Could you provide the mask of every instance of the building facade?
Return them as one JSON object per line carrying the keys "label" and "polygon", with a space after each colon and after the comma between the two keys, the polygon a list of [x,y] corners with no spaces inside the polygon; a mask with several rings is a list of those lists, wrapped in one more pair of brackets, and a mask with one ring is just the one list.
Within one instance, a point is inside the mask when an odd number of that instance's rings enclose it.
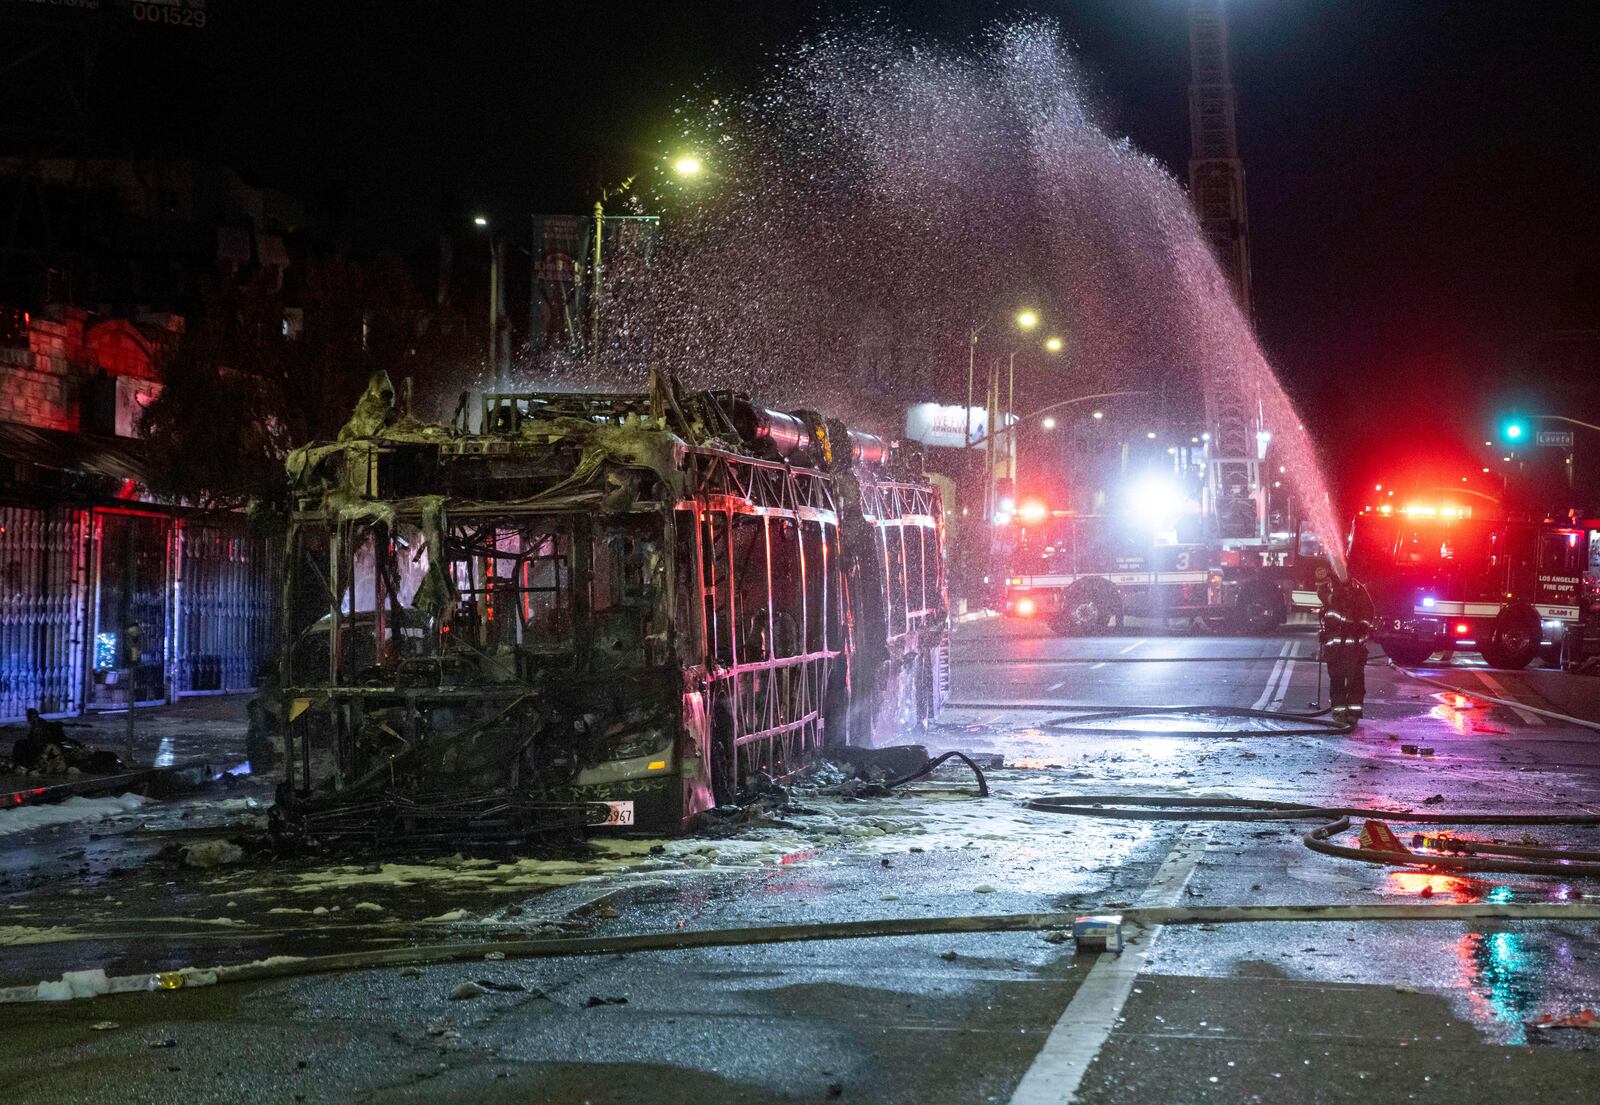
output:
{"label": "building facade", "polygon": [[103,320],[75,308],[46,308],[37,313],[12,312],[0,322],[0,719],[21,718],[30,707],[55,715],[170,701],[185,695],[249,690],[273,656],[275,544],[235,512],[199,512],[159,500],[145,489],[149,446],[138,438],[139,413],[158,391],[161,364],[182,331],[182,320],[170,314]]}

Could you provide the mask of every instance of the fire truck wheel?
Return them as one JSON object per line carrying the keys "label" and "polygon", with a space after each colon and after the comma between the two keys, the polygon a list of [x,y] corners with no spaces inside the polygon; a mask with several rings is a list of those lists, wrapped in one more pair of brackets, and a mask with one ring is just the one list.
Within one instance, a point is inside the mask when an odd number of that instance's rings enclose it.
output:
{"label": "fire truck wheel", "polygon": [[1435,651],[1430,645],[1413,641],[1397,640],[1380,641],[1386,655],[1398,665],[1405,667],[1414,667],[1423,665]]}
{"label": "fire truck wheel", "polygon": [[1068,588],[1061,607],[1053,622],[1054,628],[1063,635],[1085,635],[1104,631],[1121,615],[1121,597],[1113,586],[1104,580],[1090,579],[1079,581]]}
{"label": "fire truck wheel", "polygon": [[1522,669],[1537,655],[1541,647],[1542,626],[1537,612],[1526,606],[1515,606],[1502,611],[1495,623],[1488,641],[1482,644],[1480,650],[1485,660],[1493,667],[1511,669]]}
{"label": "fire truck wheel", "polygon": [[1268,586],[1251,587],[1240,596],[1236,612],[1237,624],[1246,632],[1262,633],[1271,631],[1283,624],[1287,616],[1287,609],[1282,595],[1276,587]]}

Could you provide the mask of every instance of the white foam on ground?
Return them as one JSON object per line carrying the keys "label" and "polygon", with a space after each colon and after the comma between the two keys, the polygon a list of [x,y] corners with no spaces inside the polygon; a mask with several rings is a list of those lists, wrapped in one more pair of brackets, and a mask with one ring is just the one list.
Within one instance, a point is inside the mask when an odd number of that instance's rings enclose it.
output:
{"label": "white foam on ground", "polygon": [[64,926],[53,926],[39,927],[8,925],[0,925],[0,946],[16,946],[60,942],[88,938],[84,935]]}
{"label": "white foam on ground", "polygon": [[[373,865],[339,864],[291,874],[292,885],[231,888],[230,895],[324,895],[329,892],[436,887],[446,891],[507,894],[604,881],[623,883],[638,879],[691,879],[708,872],[847,860],[851,856],[886,856],[909,851],[990,850],[1000,847],[1013,856],[1041,855],[1060,847],[1063,833],[1074,829],[1071,820],[1027,811],[1016,803],[1017,793],[984,799],[934,783],[927,788],[878,798],[857,799],[796,790],[794,807],[773,811],[781,825],[751,826],[721,838],[630,839],[600,838],[591,840],[592,854],[578,858],[525,858],[506,862],[457,856],[418,862],[390,862]],[[1106,862],[1114,862],[1144,835],[1136,828],[1103,828]],[[447,914],[426,919],[433,923],[463,923],[469,919]],[[279,904],[270,913],[291,914],[311,911]],[[372,904],[356,907],[375,913]]]}
{"label": "white foam on ground", "polygon": [[139,811],[148,804],[149,800],[135,794],[125,794],[117,796],[88,798],[80,796],[71,797],[59,803],[21,807],[0,812],[0,837],[38,828],[69,823],[98,821]]}
{"label": "white foam on ground", "polygon": [[40,981],[36,987],[36,999],[43,1001],[63,1001],[96,996],[110,992],[110,981],[103,969],[65,972],[59,981]]}

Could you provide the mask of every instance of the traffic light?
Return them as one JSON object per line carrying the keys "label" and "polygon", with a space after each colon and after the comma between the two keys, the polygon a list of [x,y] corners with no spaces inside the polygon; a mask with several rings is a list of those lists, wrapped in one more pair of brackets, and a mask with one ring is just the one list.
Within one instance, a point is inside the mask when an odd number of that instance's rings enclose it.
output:
{"label": "traffic light", "polygon": [[1520,417],[1511,417],[1502,421],[1501,428],[1501,438],[1505,443],[1513,445],[1525,444],[1531,440],[1531,429],[1527,419]]}

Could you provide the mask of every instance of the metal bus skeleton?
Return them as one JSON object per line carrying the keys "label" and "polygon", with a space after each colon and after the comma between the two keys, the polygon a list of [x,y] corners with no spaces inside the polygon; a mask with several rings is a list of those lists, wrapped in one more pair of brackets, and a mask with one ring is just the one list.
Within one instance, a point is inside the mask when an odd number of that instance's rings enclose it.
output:
{"label": "metal bus skeleton", "polygon": [[879,440],[810,414],[769,411],[731,393],[684,393],[661,381],[647,394],[497,394],[484,397],[479,431],[468,432],[465,398],[452,427],[387,414],[379,428],[294,453],[288,466],[296,502],[289,533],[279,705],[287,763],[273,822],[285,834],[384,841],[514,840],[550,828],[603,824],[669,832],[687,829],[706,810],[795,772],[825,744],[870,742],[874,726],[912,727],[933,717],[945,695],[948,633],[940,494]]}
{"label": "metal bus skeleton", "polygon": [[1466,508],[1414,508],[1398,512],[1364,512],[1355,517],[1349,551],[1350,571],[1368,586],[1379,614],[1373,634],[1391,658],[1403,665],[1419,665],[1436,651],[1478,651],[1491,666],[1521,669],[1543,651],[1555,655],[1566,647],[1569,630],[1578,625],[1596,584],[1589,561],[1592,533],[1588,528],[1535,522],[1474,519]]}

